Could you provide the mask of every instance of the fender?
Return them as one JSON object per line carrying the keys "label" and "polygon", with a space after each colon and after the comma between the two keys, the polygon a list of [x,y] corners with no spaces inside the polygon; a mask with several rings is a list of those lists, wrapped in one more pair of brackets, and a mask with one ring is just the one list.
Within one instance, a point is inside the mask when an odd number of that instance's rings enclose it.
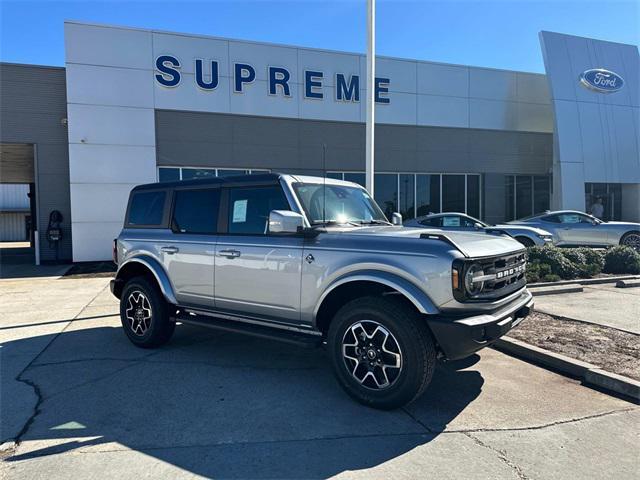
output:
{"label": "fender", "polygon": [[146,255],[141,255],[130,258],[120,265],[115,280],[117,282],[122,281],[121,277],[121,273],[126,270],[127,266],[132,264],[137,263],[142,265],[152,272],[163,295],[168,303],[175,305],[177,305],[177,301],[169,278],[161,264],[157,260],[150,256]]}
{"label": "fender", "polygon": [[325,298],[334,290],[340,286],[350,282],[359,281],[367,281],[382,284],[391,288],[397,291],[406,297],[418,310],[421,314],[437,314],[439,311],[427,294],[410,281],[395,274],[383,271],[373,270],[364,270],[345,275],[337,279],[325,290],[317,303],[313,313],[314,323],[318,312]]}

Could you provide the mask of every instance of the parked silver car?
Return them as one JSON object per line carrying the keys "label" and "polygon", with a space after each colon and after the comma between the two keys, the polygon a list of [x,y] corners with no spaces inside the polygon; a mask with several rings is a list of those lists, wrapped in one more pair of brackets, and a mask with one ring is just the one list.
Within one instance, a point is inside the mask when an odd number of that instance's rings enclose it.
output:
{"label": "parked silver car", "polygon": [[595,217],[579,211],[565,210],[561,211],[550,211],[507,223],[514,225],[521,225],[539,228],[549,231],[553,236],[553,243],[559,246],[581,246],[604,247],[618,245],[628,245],[640,251],[640,223],[610,221],[605,222]]}
{"label": "parked silver car", "polygon": [[540,228],[525,226],[500,224],[498,225],[491,225],[463,213],[453,212],[446,212],[444,213],[432,214],[405,221],[403,226],[412,227],[431,227],[441,229],[447,231],[485,231],[489,233],[497,231],[504,232],[513,237],[525,246],[528,247],[536,245],[541,246],[552,243],[552,234],[549,232]]}
{"label": "parked silver car", "polygon": [[320,178],[271,174],[143,185],[132,189],[123,230],[114,243],[114,260],[119,267],[110,289],[120,300],[120,317],[125,332],[133,344],[146,348],[156,347],[170,340],[177,321],[307,345],[326,345],[339,384],[355,399],[374,408],[395,408],[417,398],[431,381],[437,357],[458,360],[494,342],[526,317],[534,304],[525,286],[525,248],[508,236],[407,228],[389,223],[367,191],[355,183]]}

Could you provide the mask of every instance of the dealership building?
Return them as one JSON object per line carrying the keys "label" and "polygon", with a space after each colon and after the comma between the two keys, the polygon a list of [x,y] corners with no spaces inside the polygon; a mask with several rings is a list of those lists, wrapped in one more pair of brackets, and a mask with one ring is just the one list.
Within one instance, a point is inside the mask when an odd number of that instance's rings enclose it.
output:
{"label": "dealership building", "polygon": [[[119,234],[130,189],[141,183],[267,171],[326,176],[364,183],[366,62],[365,55],[167,32],[71,22],[65,22],[65,68],[0,63],[0,183],[21,185],[30,197],[30,223],[37,232],[37,258],[43,262],[55,260],[91,261],[110,258],[112,239]],[[549,209],[587,210],[598,196],[605,202],[605,219],[640,221],[640,58],[636,46],[541,31],[540,40],[547,74],[541,74],[383,57],[376,59],[375,198],[387,214],[397,210],[406,218],[442,211],[460,211],[495,224]],[[61,237],[48,235],[53,229],[62,232]]]}

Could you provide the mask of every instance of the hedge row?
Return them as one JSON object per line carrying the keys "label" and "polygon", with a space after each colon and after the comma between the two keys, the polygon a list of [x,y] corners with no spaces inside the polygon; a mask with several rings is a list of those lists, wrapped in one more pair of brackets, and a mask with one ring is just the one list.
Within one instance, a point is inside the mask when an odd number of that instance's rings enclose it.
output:
{"label": "hedge row", "polygon": [[584,247],[578,248],[560,248],[549,246],[539,247],[535,246],[528,249],[527,282],[532,283],[543,281],[547,282],[580,278],[591,278],[602,272],[614,274],[640,274],[640,253],[630,247],[624,246],[617,246],[604,251]]}

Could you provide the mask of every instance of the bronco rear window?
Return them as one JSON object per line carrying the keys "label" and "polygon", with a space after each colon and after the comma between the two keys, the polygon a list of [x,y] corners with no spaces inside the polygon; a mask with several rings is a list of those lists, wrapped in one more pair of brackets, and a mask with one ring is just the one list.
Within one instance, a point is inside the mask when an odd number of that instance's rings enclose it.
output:
{"label": "bronco rear window", "polygon": [[151,192],[144,192],[134,193],[131,200],[128,215],[128,224],[134,226],[158,226],[162,224],[166,195],[166,191],[153,191]]}

